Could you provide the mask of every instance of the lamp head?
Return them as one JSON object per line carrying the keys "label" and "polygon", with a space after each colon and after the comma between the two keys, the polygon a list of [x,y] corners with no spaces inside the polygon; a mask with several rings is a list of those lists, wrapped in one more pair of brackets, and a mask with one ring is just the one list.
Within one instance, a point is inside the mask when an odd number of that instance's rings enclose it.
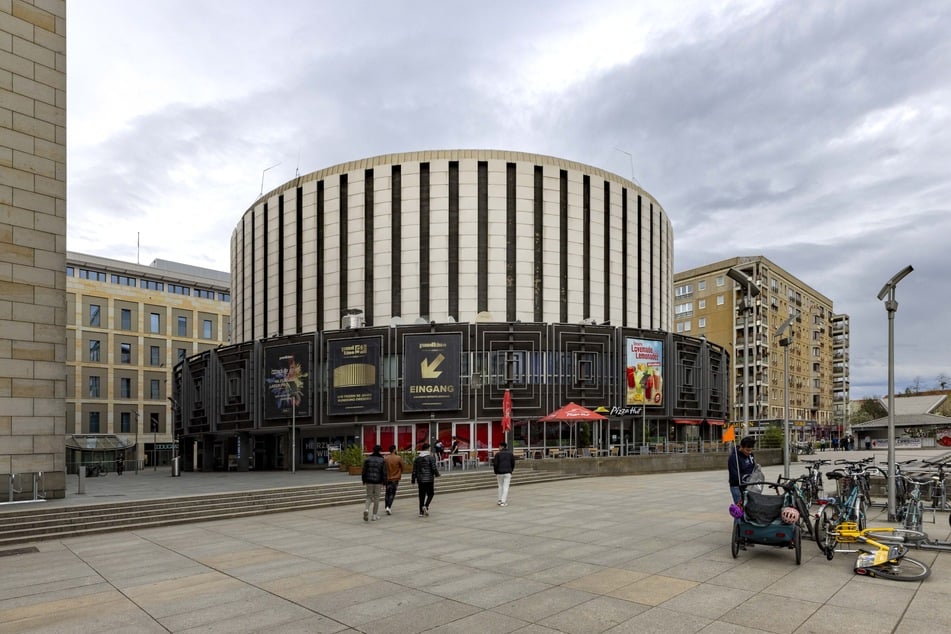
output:
{"label": "lamp head", "polygon": [[783,333],[791,324],[795,320],[797,316],[794,314],[790,315],[776,331],[775,336],[780,337]]}
{"label": "lamp head", "polygon": [[744,273],[731,267],[727,272],[727,276],[744,287],[748,296],[752,298],[757,296],[761,293],[759,287]]}
{"label": "lamp head", "polygon": [[882,288],[877,297],[879,300],[883,300],[889,293],[901,280],[913,271],[913,266],[908,265],[892,277]]}

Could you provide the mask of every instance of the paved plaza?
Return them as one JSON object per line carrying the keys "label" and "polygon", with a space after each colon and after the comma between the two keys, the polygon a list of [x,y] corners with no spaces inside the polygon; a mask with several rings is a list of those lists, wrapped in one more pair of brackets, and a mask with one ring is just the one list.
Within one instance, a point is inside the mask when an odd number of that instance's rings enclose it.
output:
{"label": "paved plaza", "polygon": [[[439,482],[430,518],[418,518],[413,497],[398,498],[393,514],[373,523],[362,521],[362,504],[23,544],[39,551],[0,556],[0,632],[513,632],[528,633],[663,632],[863,632],[930,633],[951,628],[951,554],[917,550],[911,555],[934,566],[931,578],[919,584],[855,577],[851,556],[840,554],[828,562],[813,542],[804,542],[802,566],[795,566],[794,551],[758,545],[733,557],[726,471],[590,478],[512,487],[508,507],[497,507],[494,489],[439,495]],[[320,482],[351,479],[338,473],[185,474],[179,479],[160,471],[92,479],[85,494],[46,504],[75,504]],[[924,528],[935,539],[949,539],[948,514],[942,513]],[[783,471],[780,466],[765,469],[771,479]],[[883,512],[875,509],[871,523],[882,523]]]}

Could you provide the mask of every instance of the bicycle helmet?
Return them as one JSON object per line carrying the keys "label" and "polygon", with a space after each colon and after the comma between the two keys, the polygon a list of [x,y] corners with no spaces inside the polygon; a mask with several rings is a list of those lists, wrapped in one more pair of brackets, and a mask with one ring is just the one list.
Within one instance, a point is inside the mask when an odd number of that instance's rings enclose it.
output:
{"label": "bicycle helmet", "polygon": [[742,518],[744,513],[742,507],[736,503],[730,505],[729,510],[730,514],[733,518],[740,519]]}
{"label": "bicycle helmet", "polygon": [[782,509],[781,516],[782,521],[787,524],[794,524],[799,521],[800,515],[798,510],[793,507],[786,506]]}

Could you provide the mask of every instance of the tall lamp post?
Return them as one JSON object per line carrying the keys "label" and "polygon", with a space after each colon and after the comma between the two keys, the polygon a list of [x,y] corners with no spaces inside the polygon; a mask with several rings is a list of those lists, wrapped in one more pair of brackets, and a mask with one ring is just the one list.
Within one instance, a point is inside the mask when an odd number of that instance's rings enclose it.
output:
{"label": "tall lamp post", "polygon": [[888,521],[896,521],[896,495],[895,436],[894,395],[894,316],[897,311],[898,303],[895,298],[895,291],[898,283],[913,271],[913,267],[909,265],[894,275],[882,288],[877,297],[880,301],[884,300],[886,310],[888,314],[888,444],[887,452],[888,474],[887,490],[888,494]]}
{"label": "tall lamp post", "polygon": [[[775,336],[780,338],[779,345],[783,347],[784,353],[784,465],[784,478],[790,478],[790,442],[789,417],[789,381],[788,348],[791,342],[792,331],[791,326],[792,321],[797,317],[794,313],[786,319],[776,332]],[[789,333],[786,337],[783,337],[784,332],[788,329]]]}
{"label": "tall lamp post", "polygon": [[759,295],[760,289],[746,274],[736,269],[732,268],[726,272],[729,278],[740,284],[743,294],[744,352],[743,375],[743,437],[749,433],[748,380],[749,368],[749,314],[753,309],[752,299]]}

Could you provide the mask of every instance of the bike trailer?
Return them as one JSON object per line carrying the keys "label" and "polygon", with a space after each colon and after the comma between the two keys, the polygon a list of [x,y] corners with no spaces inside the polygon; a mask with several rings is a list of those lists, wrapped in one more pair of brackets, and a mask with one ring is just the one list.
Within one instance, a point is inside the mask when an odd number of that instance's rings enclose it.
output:
{"label": "bike trailer", "polygon": [[786,497],[782,495],[771,495],[747,491],[745,495],[744,515],[739,524],[739,537],[747,541],[759,544],[774,545],[783,545],[788,544],[793,540],[795,532],[795,525],[783,523],[780,517],[783,508],[786,504]]}

